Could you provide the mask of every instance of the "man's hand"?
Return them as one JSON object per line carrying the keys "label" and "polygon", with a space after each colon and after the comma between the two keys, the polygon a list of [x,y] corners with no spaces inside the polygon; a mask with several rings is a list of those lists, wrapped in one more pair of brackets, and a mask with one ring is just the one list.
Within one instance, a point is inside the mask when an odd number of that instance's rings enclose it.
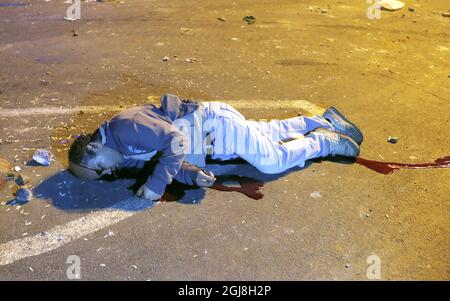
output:
{"label": "man's hand", "polygon": [[211,187],[216,179],[213,173],[208,171],[199,171],[196,178],[195,182],[197,186],[202,187]]}
{"label": "man's hand", "polygon": [[155,193],[148,188],[147,187],[144,183],[137,191],[136,194],[136,196],[141,197],[145,199],[153,201],[157,200],[161,198],[161,196]]}

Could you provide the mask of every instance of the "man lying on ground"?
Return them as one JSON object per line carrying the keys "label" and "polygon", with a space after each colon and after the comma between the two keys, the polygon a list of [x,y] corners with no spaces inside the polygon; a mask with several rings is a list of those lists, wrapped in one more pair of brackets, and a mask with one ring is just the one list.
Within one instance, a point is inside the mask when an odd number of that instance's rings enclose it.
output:
{"label": "man lying on ground", "polygon": [[240,113],[228,104],[220,102],[201,102],[189,100],[181,100],[176,96],[168,94],[161,97],[161,106],[147,105],[133,107],[123,111],[110,120],[103,123],[94,133],[81,136],[74,141],[69,151],[70,170],[77,176],[90,179],[96,179],[120,169],[129,168],[142,168],[147,160],[157,158],[157,163],[152,174],[138,190],[136,195],[151,200],[158,200],[162,195],[167,187],[174,179],[184,184],[208,187],[215,182],[214,174],[206,169],[205,159],[208,154],[214,160],[227,160],[241,158],[263,173],[272,174],[280,173],[297,166],[302,168],[307,160],[321,157],[334,156],[357,157],[363,137],[361,131],[334,107],[328,108],[322,116],[306,117],[301,116],[283,120],[261,121],[248,120]]}

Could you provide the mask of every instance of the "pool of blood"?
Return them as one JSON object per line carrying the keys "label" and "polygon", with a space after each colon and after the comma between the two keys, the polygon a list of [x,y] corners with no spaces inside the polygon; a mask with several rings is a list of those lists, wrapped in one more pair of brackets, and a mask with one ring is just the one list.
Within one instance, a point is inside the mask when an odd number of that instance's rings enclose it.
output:
{"label": "pool of blood", "polygon": [[[220,191],[232,191],[241,193],[245,195],[250,198],[257,200],[263,198],[263,193],[259,190],[263,187],[264,183],[250,178],[245,177],[233,176],[219,176],[211,188]],[[161,201],[171,202],[180,200],[184,195],[186,190],[193,189],[193,187],[176,182],[174,182],[168,186],[164,194],[161,199]],[[228,185],[229,182],[238,183],[238,185]]]}

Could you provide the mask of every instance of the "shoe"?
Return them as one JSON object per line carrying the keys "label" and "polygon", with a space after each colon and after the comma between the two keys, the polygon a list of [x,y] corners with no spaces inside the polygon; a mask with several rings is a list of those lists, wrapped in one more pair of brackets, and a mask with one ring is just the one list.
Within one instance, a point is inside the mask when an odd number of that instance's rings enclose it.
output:
{"label": "shoe", "polygon": [[344,134],[336,132],[326,129],[322,128],[318,128],[311,133],[321,136],[322,140],[328,148],[330,152],[326,156],[338,156],[351,157],[355,158],[359,155],[360,149],[359,145],[350,137]]}
{"label": "shoe", "polygon": [[331,107],[326,110],[322,116],[324,118],[330,122],[334,128],[334,130],[338,132],[346,135],[352,138],[356,142],[360,145],[363,140],[363,135],[359,128],[354,124],[352,123],[342,114],[334,107]]}

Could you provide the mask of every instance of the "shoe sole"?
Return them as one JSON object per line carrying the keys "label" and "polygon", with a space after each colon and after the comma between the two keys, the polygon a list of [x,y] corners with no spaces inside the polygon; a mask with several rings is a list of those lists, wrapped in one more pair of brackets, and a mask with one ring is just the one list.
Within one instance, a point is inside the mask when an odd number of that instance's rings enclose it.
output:
{"label": "shoe sole", "polygon": [[350,144],[353,146],[353,150],[357,153],[353,156],[348,156],[340,154],[332,155],[330,156],[333,157],[340,157],[355,158],[359,156],[360,152],[360,147],[358,143],[351,137],[348,135],[341,133],[334,132],[330,130],[321,128],[318,129],[313,132],[321,133],[324,135],[325,135],[330,132],[331,133],[333,133],[339,135],[341,140],[346,140],[345,143]]}
{"label": "shoe sole", "polygon": [[[351,137],[345,134],[339,134],[342,136],[341,139],[347,139],[348,141],[348,143],[352,144],[356,150],[356,155],[354,156],[349,156],[349,158],[355,158],[359,156],[360,152],[360,147],[358,143]],[[341,156],[345,157],[342,155],[338,155],[336,156]]]}
{"label": "shoe sole", "polygon": [[[334,107],[331,107],[327,110],[332,112],[338,116],[353,127],[353,129],[357,132],[360,137],[360,139],[353,139],[356,143],[360,145],[362,143],[363,139],[363,135],[361,131],[355,124],[350,121]],[[356,138],[355,136],[354,138]]]}

